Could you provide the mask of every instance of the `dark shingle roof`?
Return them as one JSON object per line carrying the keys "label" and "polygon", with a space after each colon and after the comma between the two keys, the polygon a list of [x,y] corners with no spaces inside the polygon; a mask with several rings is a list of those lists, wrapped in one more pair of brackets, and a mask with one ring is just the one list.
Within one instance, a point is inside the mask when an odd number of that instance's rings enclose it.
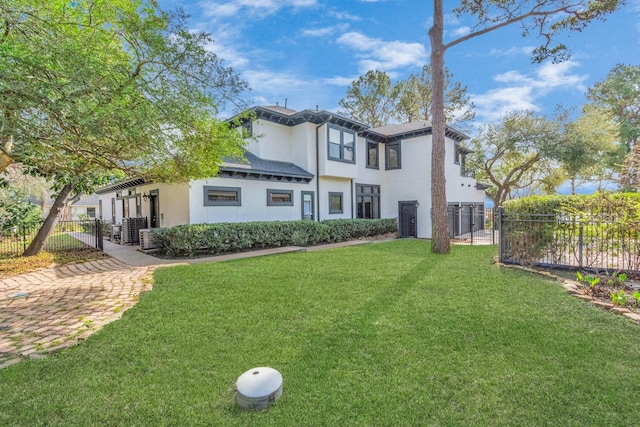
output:
{"label": "dark shingle roof", "polygon": [[297,181],[310,182],[314,177],[314,175],[293,163],[263,159],[249,152],[245,152],[245,161],[234,159],[226,159],[220,167],[219,177],[234,177],[258,179]]}
{"label": "dark shingle roof", "polygon": [[[77,201],[72,204],[74,206],[99,206],[99,197],[96,193],[88,195],[82,195]],[[49,206],[53,205],[54,201],[50,194],[46,196],[45,202],[45,206]]]}
{"label": "dark shingle roof", "polygon": [[369,132],[377,133],[381,135],[388,136],[393,136],[401,134],[405,134],[418,131],[419,132],[427,131],[430,132],[432,126],[430,121],[415,121],[401,124],[391,124],[375,128],[368,129]]}
{"label": "dark shingle roof", "polygon": [[[379,142],[388,143],[400,140],[432,134],[432,124],[430,121],[421,120],[400,124],[391,124],[375,128],[368,129],[361,132],[360,136]],[[448,126],[446,128],[446,136],[459,142],[470,137]]]}
{"label": "dark shingle roof", "polygon": [[[356,120],[351,119],[325,110],[312,110],[308,109],[300,111],[296,111],[288,108],[277,106],[257,106],[250,109],[255,113],[255,118],[287,126],[295,126],[304,123],[308,123],[319,124],[327,122],[358,132],[368,128],[369,126]],[[231,122],[242,116],[238,115],[231,118],[227,122]],[[243,121],[250,120],[244,117]]]}

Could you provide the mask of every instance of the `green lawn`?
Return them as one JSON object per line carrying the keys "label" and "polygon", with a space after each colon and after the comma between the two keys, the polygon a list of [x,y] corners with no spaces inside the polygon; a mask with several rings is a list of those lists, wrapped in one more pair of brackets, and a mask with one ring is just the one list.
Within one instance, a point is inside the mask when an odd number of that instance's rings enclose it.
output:
{"label": "green lawn", "polygon": [[[221,263],[168,268],[156,271],[154,290],[142,296],[138,305],[81,345],[39,361],[24,362],[0,371],[0,425],[127,425],[420,426],[424,425],[587,426],[640,425],[640,326],[567,295],[560,286],[533,275],[492,265],[493,247],[455,246],[449,256],[431,255],[428,241],[403,240],[309,253],[299,253]],[[264,412],[243,412],[235,406],[235,381],[246,369],[267,365],[283,373],[284,393],[274,406]]]}

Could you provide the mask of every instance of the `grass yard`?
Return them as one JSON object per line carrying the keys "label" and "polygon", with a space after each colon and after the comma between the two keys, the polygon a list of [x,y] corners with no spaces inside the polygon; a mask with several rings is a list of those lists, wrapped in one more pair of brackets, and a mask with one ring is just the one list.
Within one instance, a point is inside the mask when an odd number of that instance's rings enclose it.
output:
{"label": "grass yard", "polygon": [[[502,269],[490,263],[495,249],[488,247],[454,246],[450,256],[433,255],[427,241],[400,240],[332,250],[161,269],[156,271],[154,290],[141,296],[139,304],[82,344],[40,360],[28,361],[0,370],[0,425],[125,425],[422,426],[500,426],[640,426],[640,326],[567,295],[559,285],[517,270]],[[235,381],[245,370],[267,365],[283,373],[284,393],[274,406],[264,412],[243,412],[235,406]]]}

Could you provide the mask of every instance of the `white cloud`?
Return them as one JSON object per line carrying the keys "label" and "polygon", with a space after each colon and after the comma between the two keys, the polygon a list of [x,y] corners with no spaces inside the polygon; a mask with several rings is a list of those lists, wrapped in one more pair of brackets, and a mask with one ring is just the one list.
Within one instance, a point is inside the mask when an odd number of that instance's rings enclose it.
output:
{"label": "white cloud", "polygon": [[359,76],[347,77],[338,76],[334,76],[334,77],[323,79],[323,82],[330,85],[347,87],[349,86],[355,81],[359,78]]}
{"label": "white cloud", "polygon": [[503,56],[510,57],[514,55],[521,55],[530,56],[535,48],[534,46],[524,46],[520,47],[514,47],[507,49],[498,49],[494,48],[489,51],[489,56]]}
{"label": "white cloud", "polygon": [[349,24],[341,24],[322,28],[310,29],[302,30],[302,34],[306,36],[318,37],[322,37],[337,33],[340,33],[345,31],[349,28]]}
{"label": "white cloud", "polygon": [[449,26],[450,25],[455,26],[460,25],[460,21],[459,17],[455,14],[445,14],[444,17],[444,21],[445,25]]}
{"label": "white cloud", "polygon": [[540,66],[529,76],[517,71],[510,71],[494,76],[494,81],[507,87],[492,89],[482,94],[471,94],[471,101],[476,105],[476,115],[478,120],[487,122],[497,120],[510,111],[523,110],[532,110],[537,111],[541,109],[539,103],[542,99],[553,92],[566,91],[573,91],[584,92],[586,88],[585,83],[587,75],[574,74],[570,71],[580,64],[574,61],[568,61],[558,64],[551,63]]}
{"label": "white cloud", "polygon": [[536,82],[538,89],[548,90],[558,88],[567,88],[583,92],[587,90],[587,88],[584,84],[588,76],[584,75],[571,74],[570,71],[573,67],[579,66],[579,63],[574,61],[566,61],[558,64],[548,63],[541,66],[536,73],[538,78]]}
{"label": "white cloud", "polygon": [[457,37],[461,37],[470,33],[471,32],[471,28],[467,26],[461,26],[449,32],[454,36]]}
{"label": "white cloud", "polygon": [[342,35],[338,38],[337,42],[342,45],[353,49],[357,52],[357,56],[361,59],[359,63],[359,71],[363,74],[370,70],[376,70],[387,71],[405,67],[417,66],[419,67],[426,63],[427,59],[427,54],[424,45],[417,43],[411,43],[399,41],[385,41],[376,38],[372,38],[357,32],[349,32]]}
{"label": "white cloud", "polygon": [[333,11],[329,12],[329,15],[337,19],[344,20],[357,21],[361,21],[362,19],[360,16],[354,15],[347,12],[340,12]]}
{"label": "white cloud", "polygon": [[521,86],[519,87],[514,87],[497,89],[493,89],[481,95],[472,95],[471,98],[476,107],[476,116],[480,121],[489,122],[496,121],[510,111],[529,110],[537,111],[539,109],[535,103],[535,96],[533,92],[533,88],[529,86]]}
{"label": "white cloud", "polygon": [[207,17],[218,18],[230,17],[239,14],[241,10],[249,15],[254,16],[262,15],[263,16],[273,14],[284,8],[292,8],[296,9],[315,6],[318,0],[232,0],[224,3],[202,1],[199,4],[203,10],[203,15]]}

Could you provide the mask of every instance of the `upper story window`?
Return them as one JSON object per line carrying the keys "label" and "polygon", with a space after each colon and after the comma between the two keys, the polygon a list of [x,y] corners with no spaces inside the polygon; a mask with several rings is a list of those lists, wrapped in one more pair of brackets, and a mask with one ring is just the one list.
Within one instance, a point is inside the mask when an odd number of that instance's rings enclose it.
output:
{"label": "upper story window", "polygon": [[401,149],[400,142],[396,142],[394,143],[390,143],[385,145],[385,166],[386,170],[399,169],[401,168]]}
{"label": "upper story window", "polygon": [[379,169],[379,143],[371,141],[367,141],[367,160],[366,167],[368,168]]}
{"label": "upper story window", "polygon": [[253,136],[253,122],[251,121],[247,121],[242,124],[242,127],[244,134],[245,137]]}
{"label": "upper story window", "polygon": [[461,154],[460,145],[456,143],[454,146],[454,163],[456,164],[460,164],[460,163]]}
{"label": "upper story window", "polygon": [[208,186],[204,186],[204,206],[241,206],[241,189],[238,187],[228,187]]}
{"label": "upper story window", "polygon": [[328,157],[330,160],[334,160],[352,163],[355,163],[355,143],[356,137],[355,132],[351,131],[329,124],[328,127]]}
{"label": "upper story window", "polygon": [[267,189],[267,206],[293,206],[293,190],[277,190]]}

